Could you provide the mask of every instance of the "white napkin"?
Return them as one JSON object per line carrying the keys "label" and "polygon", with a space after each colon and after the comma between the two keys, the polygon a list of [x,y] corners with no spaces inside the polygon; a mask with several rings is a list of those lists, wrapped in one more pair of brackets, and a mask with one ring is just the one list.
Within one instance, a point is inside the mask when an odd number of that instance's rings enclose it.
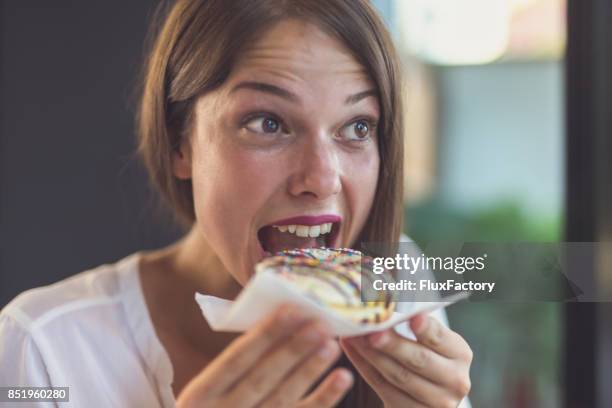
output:
{"label": "white napkin", "polygon": [[282,304],[291,303],[301,307],[301,312],[308,317],[318,318],[326,324],[332,331],[334,335],[340,337],[361,335],[386,329],[395,326],[420,312],[430,312],[439,308],[445,307],[469,296],[467,292],[458,293],[436,302],[413,302],[406,313],[395,312],[388,320],[377,324],[357,324],[320,305],[296,288],[291,283],[272,272],[263,271],[255,275],[239,295],[235,301],[231,301],[211,296],[196,293],[195,298],[211,328],[216,331],[237,332],[242,332],[247,330]]}

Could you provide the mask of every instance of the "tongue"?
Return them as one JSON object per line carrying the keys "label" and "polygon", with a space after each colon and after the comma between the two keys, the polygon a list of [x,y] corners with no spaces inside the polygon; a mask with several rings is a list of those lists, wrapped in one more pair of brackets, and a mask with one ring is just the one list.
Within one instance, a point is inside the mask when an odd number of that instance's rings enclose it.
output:
{"label": "tongue", "polygon": [[298,248],[312,248],[326,245],[324,241],[321,237],[317,238],[305,237],[298,237],[297,235],[287,232],[281,232],[277,229],[272,227],[265,227],[259,232],[259,237],[263,247],[267,251],[273,254],[282,250]]}

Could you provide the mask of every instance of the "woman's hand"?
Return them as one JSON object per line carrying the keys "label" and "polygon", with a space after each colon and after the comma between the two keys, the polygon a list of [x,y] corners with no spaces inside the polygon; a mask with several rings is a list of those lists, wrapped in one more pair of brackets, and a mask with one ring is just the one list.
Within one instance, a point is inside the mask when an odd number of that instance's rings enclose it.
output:
{"label": "woman's hand", "polygon": [[304,318],[295,307],[288,306],[280,309],[274,314],[241,336],[233,342],[201,372],[189,382],[179,396],[177,402],[178,407],[224,406],[237,407],[251,407],[255,406],[268,407],[333,407],[351,386],[353,379],[351,373],[345,369],[336,369],[327,376],[316,389],[304,397],[306,392],[340,355],[340,348],[323,325]]}
{"label": "woman's hand", "polygon": [[384,402],[386,407],[456,407],[469,392],[470,386],[469,370],[473,355],[469,346],[461,336],[443,325],[434,318],[424,315],[418,315],[410,320],[410,326],[415,334],[417,341],[404,338],[391,329],[366,336],[342,339],[341,346],[356,368]]}

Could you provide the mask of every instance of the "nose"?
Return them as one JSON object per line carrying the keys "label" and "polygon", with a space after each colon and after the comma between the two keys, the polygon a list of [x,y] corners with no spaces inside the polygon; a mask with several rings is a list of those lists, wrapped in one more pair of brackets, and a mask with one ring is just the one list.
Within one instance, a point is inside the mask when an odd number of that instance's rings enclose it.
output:
{"label": "nose", "polygon": [[292,196],[310,196],[323,200],[339,193],[341,189],[340,170],[340,162],[336,148],[328,136],[312,139],[299,146],[295,159],[295,169],[289,183],[289,191]]}

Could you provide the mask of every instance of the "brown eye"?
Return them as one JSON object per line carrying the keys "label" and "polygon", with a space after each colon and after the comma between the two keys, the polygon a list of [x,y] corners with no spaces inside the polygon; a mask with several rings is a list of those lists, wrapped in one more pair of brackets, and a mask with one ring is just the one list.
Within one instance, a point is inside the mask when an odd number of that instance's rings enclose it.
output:
{"label": "brown eye", "polygon": [[262,125],[264,132],[269,133],[275,133],[280,127],[279,123],[275,120],[271,118],[265,118]]}
{"label": "brown eye", "polygon": [[357,141],[357,142],[370,140],[372,136],[371,134],[376,125],[369,122],[366,120],[362,119],[350,123],[341,130],[341,137],[349,141]]}
{"label": "brown eye", "polygon": [[368,136],[369,132],[369,128],[368,124],[364,121],[360,121],[355,123],[354,127],[355,131],[355,134],[360,138],[364,138]]}
{"label": "brown eye", "polygon": [[281,128],[280,122],[272,117],[266,116],[261,116],[253,119],[248,122],[245,127],[249,130],[256,133],[274,134],[278,132]]}

